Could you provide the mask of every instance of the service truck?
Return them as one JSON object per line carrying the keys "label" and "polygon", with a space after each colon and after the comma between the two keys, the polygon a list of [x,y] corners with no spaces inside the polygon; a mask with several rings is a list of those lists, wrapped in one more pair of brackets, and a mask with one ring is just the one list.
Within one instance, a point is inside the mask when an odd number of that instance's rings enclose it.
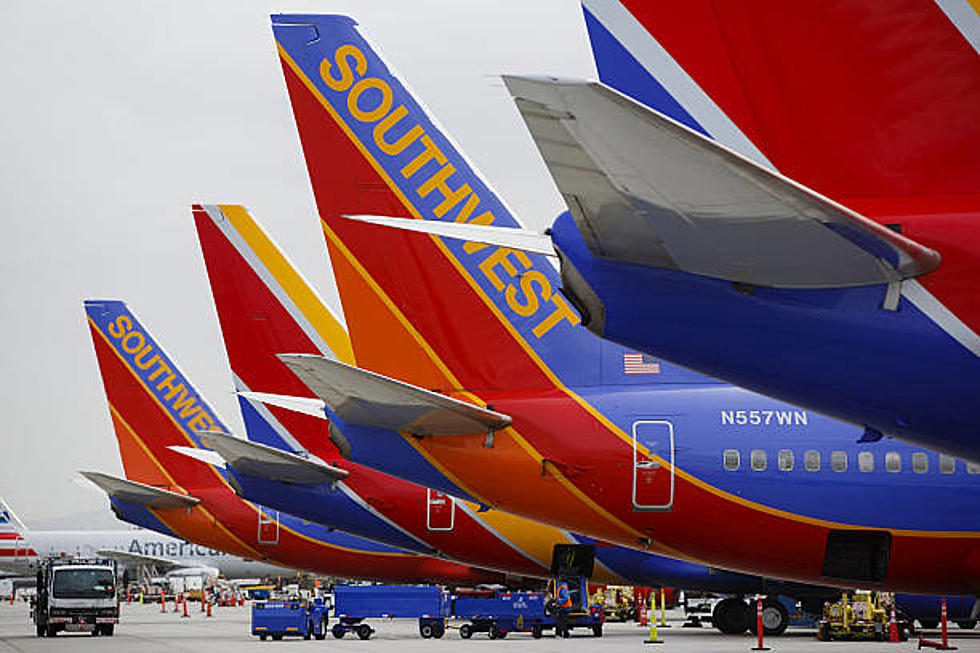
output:
{"label": "service truck", "polygon": [[37,572],[37,593],[32,606],[32,614],[38,637],[54,637],[59,631],[80,632],[90,632],[96,636],[112,636],[119,619],[119,601],[117,591],[117,567],[114,560],[102,558],[79,558],[54,557],[43,560]]}

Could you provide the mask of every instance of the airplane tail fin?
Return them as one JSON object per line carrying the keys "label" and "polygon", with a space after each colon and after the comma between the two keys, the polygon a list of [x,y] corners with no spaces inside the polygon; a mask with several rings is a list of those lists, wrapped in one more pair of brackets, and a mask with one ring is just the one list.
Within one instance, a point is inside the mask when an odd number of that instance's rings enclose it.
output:
{"label": "airplane tail fin", "polygon": [[29,532],[26,526],[17,516],[5,499],[0,498],[0,560],[28,555],[36,555],[35,551],[29,548],[28,540]]}
{"label": "airplane tail fin", "polygon": [[354,362],[350,338],[337,318],[260,225],[243,206],[232,205],[194,205],[192,211],[233,376],[239,400],[248,439],[282,449],[308,452],[324,459],[337,459],[338,451],[331,445],[325,420],[254,400],[252,393],[267,391],[312,399],[311,391],[275,357],[281,353],[300,353],[322,356],[350,364]]}
{"label": "airplane tail fin", "polygon": [[193,494],[194,488],[211,487],[221,482],[218,472],[208,465],[188,464],[186,458],[169,448],[173,446],[200,446],[197,430],[227,430],[211,408],[125,304],[120,301],[89,300],[84,303],[111,417],[127,479],[152,487],[182,494]]}
{"label": "airplane tail fin", "polygon": [[343,214],[389,216],[519,228],[518,221],[347,16],[273,15],[273,28],[358,366],[431,390],[452,391],[492,388],[536,388],[700,379],[697,375],[654,361],[638,368],[626,364],[634,352],[602,341],[579,327],[580,317],[562,294],[556,268],[542,255],[437,236],[412,234],[344,219]]}
{"label": "airplane tail fin", "polygon": [[971,118],[980,111],[980,16],[965,3],[929,2],[892,3],[888,11],[862,2],[812,3],[803,8],[785,3],[711,2],[651,3],[640,0],[582,0],[584,16],[600,80],[624,94],[812,188],[863,213],[874,213],[870,200],[900,196],[951,196],[975,193],[980,161],[972,144],[980,140],[980,124]]}

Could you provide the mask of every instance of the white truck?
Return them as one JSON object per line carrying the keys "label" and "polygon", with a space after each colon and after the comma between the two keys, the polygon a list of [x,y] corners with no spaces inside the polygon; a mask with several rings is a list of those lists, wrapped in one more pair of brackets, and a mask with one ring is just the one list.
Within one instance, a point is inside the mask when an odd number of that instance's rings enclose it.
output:
{"label": "white truck", "polygon": [[32,604],[32,615],[38,637],[54,637],[59,631],[80,632],[90,632],[95,636],[113,636],[115,624],[119,622],[119,600],[117,590],[117,568],[114,560],[102,558],[79,558],[53,557],[45,560],[40,564],[37,574],[36,597]]}

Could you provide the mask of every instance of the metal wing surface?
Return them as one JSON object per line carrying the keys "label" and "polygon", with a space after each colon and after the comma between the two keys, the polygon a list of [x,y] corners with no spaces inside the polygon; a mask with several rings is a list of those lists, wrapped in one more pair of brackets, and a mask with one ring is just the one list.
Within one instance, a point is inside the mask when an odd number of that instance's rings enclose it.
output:
{"label": "metal wing surface", "polygon": [[200,499],[190,496],[133,481],[122,479],[98,472],[80,472],[86,478],[102,489],[113,498],[145,506],[151,508],[159,508],[192,507],[200,503]]}
{"label": "metal wing surface", "polygon": [[279,354],[279,358],[342,420],[350,424],[406,431],[417,435],[452,436],[482,434],[504,428],[512,422],[509,416],[377,374],[319,356],[302,354]]}
{"label": "metal wing surface", "polygon": [[669,269],[755,285],[790,288],[844,287],[895,282],[929,272],[939,264],[938,253],[904,237],[791,180],[752,161],[599,83],[545,78],[505,77],[505,82],[572,215],[592,253],[600,258]]}
{"label": "metal wing surface", "polygon": [[349,475],[347,471],[327,464],[317,459],[303,457],[299,455],[259,443],[249,441],[223,433],[211,431],[202,431],[197,434],[233,468],[242,473],[278,481],[297,483],[322,483],[340,480]]}

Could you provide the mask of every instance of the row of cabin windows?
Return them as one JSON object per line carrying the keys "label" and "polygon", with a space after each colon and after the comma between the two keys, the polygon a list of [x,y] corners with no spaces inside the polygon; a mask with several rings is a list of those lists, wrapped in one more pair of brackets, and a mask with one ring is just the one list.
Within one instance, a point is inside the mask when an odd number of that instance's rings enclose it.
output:
{"label": "row of cabin windows", "polygon": [[[796,465],[794,450],[784,449],[777,452],[776,465],[779,471],[792,471]],[[765,450],[755,449],[750,452],[749,459],[750,468],[755,471],[765,471],[768,466],[768,455]],[[821,453],[815,450],[806,450],[803,456],[803,467],[806,471],[815,472],[821,470]],[[724,469],[728,471],[737,471],[741,465],[741,456],[738,449],[726,449],[723,454]],[[848,468],[848,454],[844,451],[833,451],[830,455],[830,468],[836,472],[846,472]],[[868,451],[864,451],[857,454],[857,467],[860,472],[873,472],[875,468],[875,453]],[[911,465],[914,473],[925,474],[929,469],[929,459],[926,453],[918,452],[911,455]],[[893,451],[885,453],[884,464],[886,472],[896,473],[902,470],[902,455]],[[939,453],[938,459],[939,471],[943,474],[954,474],[956,466],[956,458]],[[980,465],[966,463],[966,471],[970,474],[980,474]]]}

